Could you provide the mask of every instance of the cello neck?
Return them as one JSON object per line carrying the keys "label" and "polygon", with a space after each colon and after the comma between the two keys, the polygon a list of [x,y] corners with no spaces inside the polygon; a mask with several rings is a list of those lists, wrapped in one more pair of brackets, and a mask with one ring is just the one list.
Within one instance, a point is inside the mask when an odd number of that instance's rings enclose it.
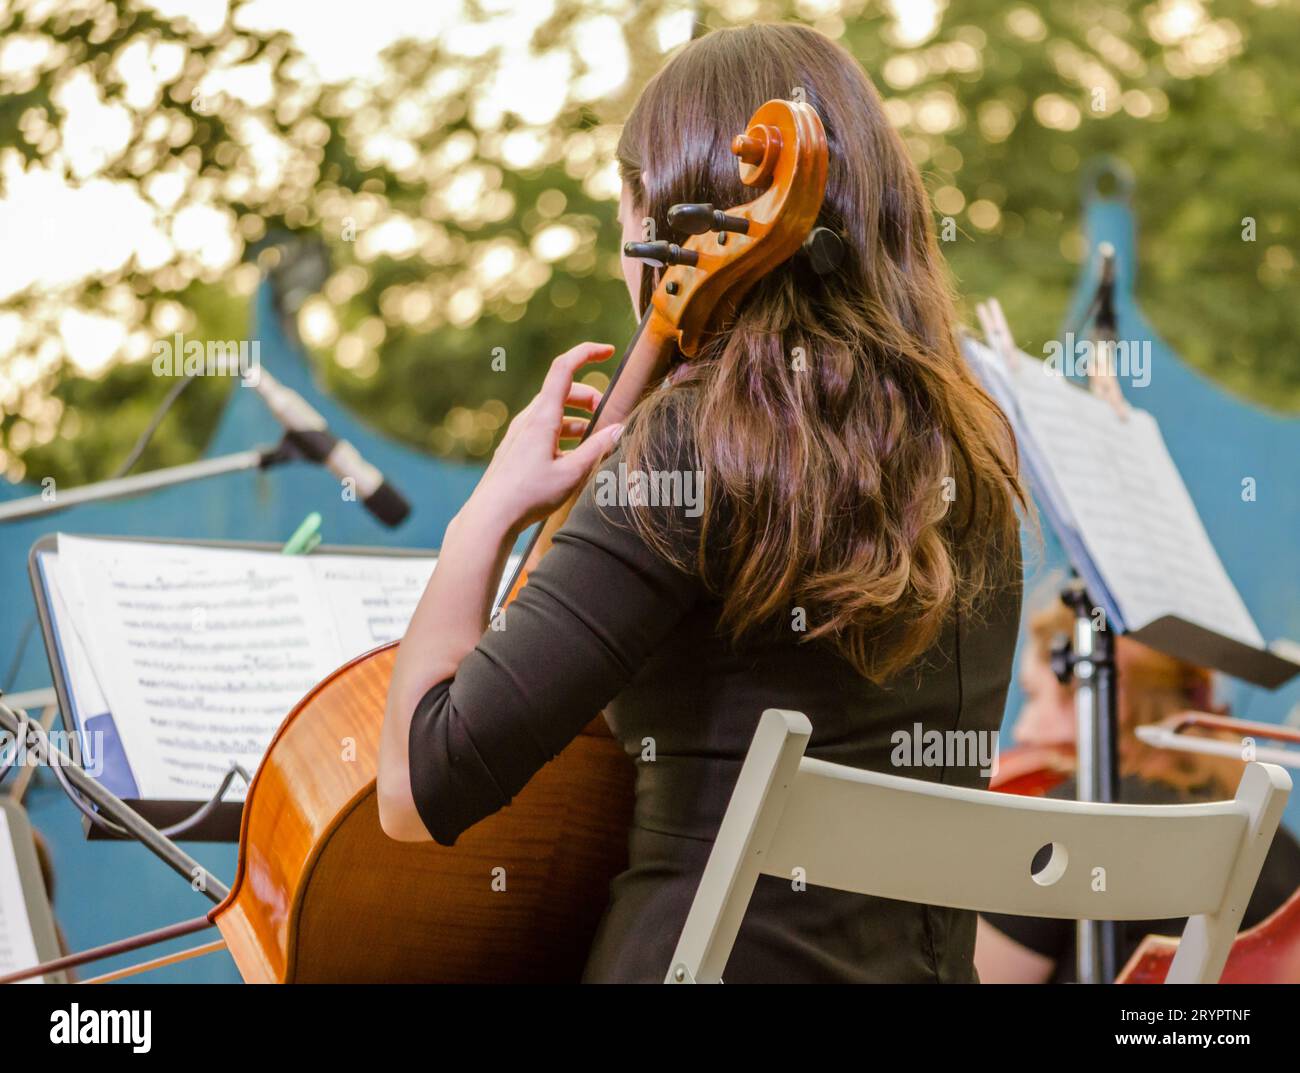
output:
{"label": "cello neck", "polygon": [[[662,313],[652,305],[642,319],[592,417],[582,439],[612,424],[625,422],[641,398],[666,375],[676,344],[678,332]],[[564,523],[583,490],[581,484],[565,503],[536,528],[511,579],[501,606],[508,606],[526,583],[528,575],[550,548],[554,534]]]}

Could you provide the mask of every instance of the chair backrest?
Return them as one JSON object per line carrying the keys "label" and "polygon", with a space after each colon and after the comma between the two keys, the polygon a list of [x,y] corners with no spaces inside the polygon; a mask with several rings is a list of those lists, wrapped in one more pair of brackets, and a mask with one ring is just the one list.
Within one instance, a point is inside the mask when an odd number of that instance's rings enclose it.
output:
{"label": "chair backrest", "polygon": [[[719,981],[760,873],[868,895],[971,910],[1074,919],[1128,920],[1190,917],[1168,982],[1212,982],[1217,980],[1285,806],[1292,782],[1283,768],[1249,763],[1234,799],[1213,803],[1157,806],[1107,805],[1022,797],[953,787],[832,764],[803,756],[812,728],[802,713],[769,709],[763,713],[674,955],[668,982]],[[1051,850],[1045,865],[1031,875],[1031,864],[1046,846]]]}

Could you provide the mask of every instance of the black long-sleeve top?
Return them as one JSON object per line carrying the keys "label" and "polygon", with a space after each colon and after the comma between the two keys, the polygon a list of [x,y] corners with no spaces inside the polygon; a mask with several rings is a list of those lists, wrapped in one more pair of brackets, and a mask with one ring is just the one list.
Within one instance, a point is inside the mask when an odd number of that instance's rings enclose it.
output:
{"label": "black long-sleeve top", "polygon": [[[954,619],[918,669],[884,689],[865,680],[824,643],[802,643],[790,619],[737,648],[718,633],[719,604],[692,569],[678,568],[649,546],[632,525],[629,508],[596,499],[596,481],[615,479],[624,458],[620,448],[587,487],[550,551],[506,613],[506,629],[487,631],[452,679],[434,685],[418,704],[410,729],[411,785],[418,811],[435,840],[448,844],[473,823],[507,804],[533,774],[573,740],[593,712],[603,710],[613,733],[637,764],[636,799],[627,870],[611,883],[610,902],[588,961],[587,980],[662,982],[748,746],[763,710],[773,707],[804,712],[814,727],[808,756],[960,786],[986,787],[977,764],[898,768],[896,732],[977,730],[995,735],[1000,725],[1016,638],[1020,598],[1019,563],[1008,563],[1007,580],[974,623]],[[725,974],[727,981],[973,981],[973,913],[861,896],[764,876],[760,878]],[[678,506],[679,561],[692,563],[698,523]],[[640,760],[647,737],[654,742],[654,761]],[[679,468],[690,469],[689,452],[677,451]],[[861,823],[886,822],[888,818],[863,816]]]}

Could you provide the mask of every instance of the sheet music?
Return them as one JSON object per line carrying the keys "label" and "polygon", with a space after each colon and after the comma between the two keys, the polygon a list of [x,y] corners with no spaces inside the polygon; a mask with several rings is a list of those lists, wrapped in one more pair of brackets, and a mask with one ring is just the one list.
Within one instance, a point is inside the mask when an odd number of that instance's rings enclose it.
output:
{"label": "sheet music", "polygon": [[[203,800],[212,795],[233,762],[252,772],[282,719],[308,690],[343,661],[333,623],[302,557],[91,540],[60,536],[59,560],[78,576],[86,608],[95,610],[82,634],[96,676],[105,695],[142,797]],[[228,796],[237,800],[245,787],[237,782]]]}
{"label": "sheet music", "polygon": [[62,632],[61,654],[66,673],[64,677],[71,695],[71,701],[84,720],[108,712],[108,704],[94,672],[83,635],[83,626],[93,620],[84,611],[79,577],[55,556],[49,559],[47,581],[53,613],[59,623],[69,623],[70,627]]}
{"label": "sheet music", "polygon": [[1020,402],[1014,387],[1014,380],[1036,371],[1036,364],[1021,354],[1014,369],[1009,370],[999,354],[970,337],[962,338],[963,352],[989,391],[1010,419],[1020,446],[1020,462],[1027,482],[1072,563],[1088,587],[1089,594],[1105,611],[1109,620],[1122,632],[1127,624],[1080,533],[1069,505],[1051,469],[1036,451],[1027,448],[1031,441],[1020,407]]}
{"label": "sheet music", "polygon": [[[31,967],[39,962],[26,902],[17,865],[16,853],[7,812],[0,808],[0,976]],[[29,982],[42,983],[43,979],[37,978]]]}
{"label": "sheet music", "polygon": [[[435,557],[412,557],[390,558],[317,554],[305,557],[335,622],[345,660],[402,637],[436,565]],[[521,556],[510,555],[495,599],[500,600]]]}
{"label": "sheet music", "polygon": [[998,376],[1001,388],[1015,395],[1017,423],[1028,433],[1048,475],[1048,493],[1076,531],[1099,568],[1128,628],[1134,631],[1165,615],[1173,615],[1261,649],[1264,641],[1210,541],[1184,483],[1167,450],[1154,417],[1134,407],[1123,418],[1107,403],[1050,371],[1041,363],[1028,358],[1018,376]]}
{"label": "sheet music", "polygon": [[[208,800],[234,762],[252,773],[285,716],[312,687],[350,659],[401,637],[434,569],[436,558],[350,555],[286,556],[275,552],[101,540],[59,534],[58,552],[41,558],[73,706],[80,721],[110,711],[141,798]],[[239,781],[227,792],[228,799],[239,800],[246,788]],[[503,587],[519,558],[512,555],[502,581]]]}
{"label": "sheet music", "polygon": [[345,660],[402,637],[433,571],[436,560],[432,558],[377,558],[335,555],[313,555],[304,558],[328,607]]}

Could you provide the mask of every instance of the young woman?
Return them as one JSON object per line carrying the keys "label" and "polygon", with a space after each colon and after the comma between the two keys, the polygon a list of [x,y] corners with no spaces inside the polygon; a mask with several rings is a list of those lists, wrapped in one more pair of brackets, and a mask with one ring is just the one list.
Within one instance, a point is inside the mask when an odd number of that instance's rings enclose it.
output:
{"label": "young woman", "polygon": [[[583,363],[608,356],[611,348],[586,343],[557,358],[538,396],[513,422],[480,484],[446,533],[438,568],[403,640],[389,691],[379,776],[381,820],[391,837],[451,842],[474,822],[500,808],[600,710],[637,765],[636,804],[628,870],[617,878],[586,972],[593,981],[662,981],[759,716],[769,706],[806,712],[814,728],[809,755],[866,768],[889,769],[895,731],[998,731],[1008,682],[1020,602],[1017,503],[1023,502],[1010,428],[958,356],[951,299],[922,183],[865,73],[839,45],[803,26],[764,25],[712,33],[684,47],[648,85],[627,121],[620,144],[623,238],[640,240],[645,217],[667,236],[666,209],[675,202],[741,203],[755,195],[740,184],[729,141],[764,100],[800,96],[816,108],[829,135],[830,171],[821,223],[842,235],[848,255],[838,271],[822,277],[796,257],[751,290],[729,325],[640,405],[627,424],[564,455],[557,441],[581,431],[563,407],[593,408],[597,393],[572,381]],[[727,981],[972,981],[975,915],[761,878],[726,972]],[[504,560],[518,532],[562,502],[615,443],[605,471],[702,474],[703,505],[606,507],[589,486],[499,630],[484,630]],[[951,785],[982,786],[978,763],[901,771]],[[624,262],[634,305],[643,309],[655,284],[652,271]]]}

